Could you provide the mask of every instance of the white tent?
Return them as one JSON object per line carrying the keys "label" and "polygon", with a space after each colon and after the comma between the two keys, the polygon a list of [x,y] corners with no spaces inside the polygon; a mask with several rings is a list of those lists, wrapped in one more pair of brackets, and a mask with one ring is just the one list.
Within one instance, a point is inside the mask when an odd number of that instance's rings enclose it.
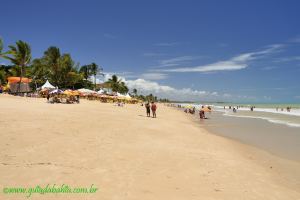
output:
{"label": "white tent", "polygon": [[89,89],[81,88],[83,89],[78,89],[79,92],[86,94],[92,94],[97,92],[94,91]]}
{"label": "white tent", "polygon": [[57,87],[55,87],[49,83],[48,79],[45,84],[42,86],[40,87],[43,89],[54,89]]}
{"label": "white tent", "polygon": [[101,89],[96,93],[100,94],[104,94],[106,92],[102,89]]}
{"label": "white tent", "polygon": [[117,91],[117,96],[120,97],[125,97],[125,95],[121,94],[118,92]]}

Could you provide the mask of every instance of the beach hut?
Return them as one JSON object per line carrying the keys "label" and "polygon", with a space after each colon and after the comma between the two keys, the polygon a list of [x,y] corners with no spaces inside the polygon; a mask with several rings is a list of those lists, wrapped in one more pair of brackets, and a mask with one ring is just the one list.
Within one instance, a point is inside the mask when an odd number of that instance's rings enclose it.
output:
{"label": "beach hut", "polygon": [[43,86],[41,86],[41,89],[54,89],[57,87],[55,87],[51,84],[49,84],[51,83],[47,80]]}
{"label": "beach hut", "polygon": [[[24,93],[27,92],[31,92],[31,87],[30,89],[29,83],[33,80],[28,78],[22,77],[22,80],[21,77],[9,77],[7,78],[8,82],[8,86],[10,90],[11,93],[15,93],[20,92]],[[19,85],[20,83],[20,87]]]}

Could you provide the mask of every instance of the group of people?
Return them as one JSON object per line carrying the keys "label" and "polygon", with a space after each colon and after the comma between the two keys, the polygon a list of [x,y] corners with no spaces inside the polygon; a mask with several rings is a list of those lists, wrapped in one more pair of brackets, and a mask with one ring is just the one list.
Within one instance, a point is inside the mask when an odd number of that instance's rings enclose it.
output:
{"label": "group of people", "polygon": [[[290,112],[292,108],[288,106],[286,109],[287,112]],[[281,111],[284,111],[284,108],[281,108]],[[280,109],[277,107],[276,110],[277,111]]]}
{"label": "group of people", "polygon": [[154,102],[151,102],[151,106],[149,102],[148,102],[146,103],[145,104],[145,105],[147,117],[150,117],[151,115],[150,109],[152,112],[152,117],[155,118],[156,118],[156,114],[157,106]]}
{"label": "group of people", "polygon": [[79,95],[73,96],[66,96],[58,94],[47,94],[47,102],[50,103],[62,103],[71,104],[75,103],[79,104],[80,102],[80,97]]}

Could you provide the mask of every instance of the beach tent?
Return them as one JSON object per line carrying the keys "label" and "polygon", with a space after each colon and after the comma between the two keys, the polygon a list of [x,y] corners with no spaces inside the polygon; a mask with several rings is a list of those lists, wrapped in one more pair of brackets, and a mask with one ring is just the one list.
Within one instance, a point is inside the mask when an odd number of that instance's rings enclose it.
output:
{"label": "beach tent", "polygon": [[95,94],[96,92],[92,90],[83,88],[82,89],[78,89],[79,92],[85,94]]}
{"label": "beach tent", "polygon": [[104,94],[106,92],[102,89],[101,89],[96,93],[100,94]]}
{"label": "beach tent", "polygon": [[117,91],[117,96],[120,97],[125,97],[125,95],[121,94],[118,92]]}
{"label": "beach tent", "polygon": [[42,87],[41,85],[41,89],[55,89],[55,87],[49,83],[48,79]]}

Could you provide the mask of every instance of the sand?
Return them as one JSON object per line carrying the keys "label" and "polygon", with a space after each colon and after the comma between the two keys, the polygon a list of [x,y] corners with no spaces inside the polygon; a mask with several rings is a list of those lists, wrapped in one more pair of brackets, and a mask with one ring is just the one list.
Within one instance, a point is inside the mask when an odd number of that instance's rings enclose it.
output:
{"label": "sand", "polygon": [[161,200],[223,199],[227,200],[242,199],[300,199],[300,163],[277,157],[261,150],[208,132],[198,124],[192,122],[189,116],[172,108],[159,105],[156,119],[146,117],[144,108],[138,105],[128,105],[120,107],[95,101],[82,100],[80,104],[73,105],[47,104],[45,99],[24,98],[5,95],[0,95],[0,199],[26,199],[25,194],[3,194],[2,189],[6,187],[27,187],[65,184],[71,187],[89,187],[92,183],[99,190],[92,194],[33,194],[29,199],[74,199],[121,200]]}

